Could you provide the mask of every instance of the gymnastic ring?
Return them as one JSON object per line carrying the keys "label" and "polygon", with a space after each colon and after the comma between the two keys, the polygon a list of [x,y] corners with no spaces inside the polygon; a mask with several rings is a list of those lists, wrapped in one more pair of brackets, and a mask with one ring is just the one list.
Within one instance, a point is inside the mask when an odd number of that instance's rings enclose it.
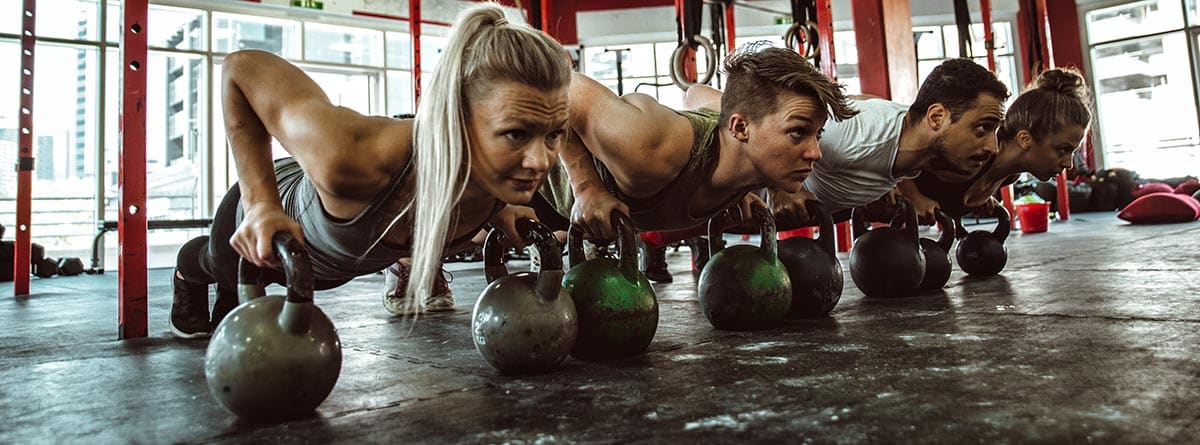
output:
{"label": "gymnastic ring", "polygon": [[683,58],[685,48],[689,48],[691,45],[681,43],[673,52],[671,60],[670,74],[674,84],[686,92],[693,84],[708,84],[711,80],[716,70],[716,51],[710,39],[698,34],[691,37],[691,43],[703,47],[707,53],[706,62],[706,69],[704,77],[693,83],[683,79],[681,75]]}
{"label": "gymnastic ring", "polygon": [[812,21],[802,22],[804,23],[797,22],[792,24],[785,32],[783,36],[785,43],[790,49],[794,49],[801,57],[812,60],[820,56],[819,31],[816,23]]}

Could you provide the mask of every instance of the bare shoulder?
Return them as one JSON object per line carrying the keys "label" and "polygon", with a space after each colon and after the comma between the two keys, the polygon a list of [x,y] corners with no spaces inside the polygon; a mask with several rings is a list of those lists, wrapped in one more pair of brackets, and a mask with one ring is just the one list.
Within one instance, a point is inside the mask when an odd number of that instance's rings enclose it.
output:
{"label": "bare shoulder", "polygon": [[327,141],[333,145],[318,152],[324,155],[313,156],[305,169],[316,186],[332,197],[354,200],[371,199],[386,187],[396,175],[408,166],[412,151],[413,121],[374,116],[358,115],[358,119],[347,119],[338,124],[348,127],[339,132],[345,137]]}

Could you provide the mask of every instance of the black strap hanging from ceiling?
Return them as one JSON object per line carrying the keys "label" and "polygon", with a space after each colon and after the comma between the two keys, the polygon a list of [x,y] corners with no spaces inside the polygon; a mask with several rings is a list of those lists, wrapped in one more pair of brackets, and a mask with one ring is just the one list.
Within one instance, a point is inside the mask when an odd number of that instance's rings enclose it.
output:
{"label": "black strap hanging from ceiling", "polygon": [[815,65],[820,66],[819,37],[817,26],[816,0],[790,0],[792,24],[783,36],[785,44],[788,48],[796,50],[804,57],[812,59]]}
{"label": "black strap hanging from ceiling", "polygon": [[703,4],[703,0],[683,0],[683,5],[682,17],[679,16],[679,11],[677,11],[677,23],[681,24],[677,28],[679,40],[680,44],[686,44],[694,48],[693,37],[699,34],[702,26]]}
{"label": "black strap hanging from ceiling", "polygon": [[958,33],[959,53],[959,57],[965,58],[969,58],[973,57],[973,53],[971,33],[971,21],[969,8],[966,0],[954,0],[955,17]]}

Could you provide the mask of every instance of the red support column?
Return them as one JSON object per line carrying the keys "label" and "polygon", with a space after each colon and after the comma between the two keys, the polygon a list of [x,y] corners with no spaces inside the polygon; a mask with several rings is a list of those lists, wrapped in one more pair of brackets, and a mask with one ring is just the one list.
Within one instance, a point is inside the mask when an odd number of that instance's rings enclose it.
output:
{"label": "red support column", "polygon": [[413,94],[413,98],[414,112],[419,101],[421,90],[421,57],[420,42],[422,21],[420,10],[420,0],[409,0],[409,21],[412,46],[412,62],[411,66],[412,72]]}
{"label": "red support column", "polygon": [[[683,74],[685,79],[689,82],[697,82],[698,76],[696,61],[696,51],[689,46],[684,52],[683,59]],[[677,13],[681,21],[680,26],[684,29],[682,21],[684,20],[685,4],[682,0],[676,0],[675,3]],[[715,56],[710,54],[708,57]]]}
{"label": "red support column", "polygon": [[736,35],[735,12],[733,2],[729,2],[726,6],[724,13],[725,17],[726,31],[726,44],[728,53],[731,54],[737,49],[736,41]]}
{"label": "red support column", "polygon": [[836,59],[834,41],[834,28],[830,0],[816,0],[816,20],[818,28],[820,59],[821,57],[821,69],[823,73],[831,79],[837,81]]}
{"label": "red support column", "polygon": [[[816,0],[816,7],[819,42],[821,64],[820,68],[825,75],[836,82],[837,79],[836,59],[834,41],[834,30],[830,0]],[[838,252],[850,252],[853,244],[849,221],[836,224],[835,229],[835,236]],[[810,232],[808,237],[813,237]]]}
{"label": "red support column", "polygon": [[120,47],[123,64],[122,86],[121,137],[120,147],[118,232],[119,236],[119,338],[126,339],[147,336],[147,227],[145,207],[146,197],[146,112],[148,4],[147,0],[127,0],[123,3],[124,25]]}
{"label": "red support column", "polygon": [[[980,0],[981,15],[984,32],[985,46],[987,58],[987,65],[989,70],[995,72],[996,68],[995,57],[995,53],[994,36],[991,17],[991,0]],[[1003,206],[1007,209],[1010,215],[1017,215],[1013,203],[1013,196],[1012,185],[1001,187],[1001,193]]]}
{"label": "red support column", "polygon": [[[1042,51],[1046,69],[1052,68],[1056,65],[1054,58],[1053,44],[1049,19],[1047,13],[1046,0],[1036,0],[1036,8],[1037,26],[1040,30],[1043,37],[1042,42],[1043,46]],[[1065,172],[1060,172],[1056,178],[1058,210],[1058,215],[1059,219],[1064,221],[1069,220],[1070,216],[1069,193],[1069,188]]]}
{"label": "red support column", "polygon": [[851,0],[859,59],[859,77],[863,93],[874,95],[904,103],[910,102],[915,98],[918,87],[915,44],[912,34],[911,11],[909,0]]}
{"label": "red support column", "polygon": [[33,120],[34,78],[36,39],[36,0],[24,0],[22,12],[22,26],[21,43],[22,49],[20,85],[21,90],[19,120],[20,132],[18,138],[19,147],[17,170],[16,231],[15,237],[13,273],[14,285],[14,296],[28,295],[30,288],[31,198],[32,172],[34,168],[34,155],[32,149],[35,142]]}

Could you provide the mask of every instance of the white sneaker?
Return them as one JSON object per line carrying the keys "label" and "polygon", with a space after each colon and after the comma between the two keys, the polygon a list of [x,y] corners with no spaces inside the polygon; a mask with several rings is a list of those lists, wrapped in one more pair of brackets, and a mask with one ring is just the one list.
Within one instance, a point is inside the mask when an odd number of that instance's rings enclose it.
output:
{"label": "white sneaker", "polygon": [[425,299],[422,304],[412,304],[406,296],[405,291],[409,278],[409,265],[402,263],[395,263],[384,272],[385,278],[383,297],[384,308],[394,315],[413,315],[425,312],[447,312],[456,310],[453,294],[443,271],[435,277],[432,294]]}

